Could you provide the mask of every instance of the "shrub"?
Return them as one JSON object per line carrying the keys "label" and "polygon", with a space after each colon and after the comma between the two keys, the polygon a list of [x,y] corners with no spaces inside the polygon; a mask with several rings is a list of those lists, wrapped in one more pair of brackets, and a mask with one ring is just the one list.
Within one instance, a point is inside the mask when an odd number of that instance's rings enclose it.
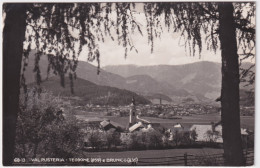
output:
{"label": "shrub", "polygon": [[[34,89],[28,90],[27,100],[23,99],[25,98],[22,94],[20,101],[20,110],[18,114],[17,128],[16,132],[16,145],[15,156],[18,157],[32,158],[39,157],[67,157],[71,156],[78,151],[82,147],[83,143],[82,137],[80,133],[79,128],[77,124],[76,119],[70,112],[69,106],[68,102],[64,102],[61,98],[55,97],[50,93],[44,91],[41,93],[37,93]],[[66,111],[61,110],[62,107],[66,107]]]}
{"label": "shrub", "polygon": [[146,135],[146,140],[148,144],[148,147],[153,148],[159,148],[163,146],[163,140],[162,136],[163,138],[162,134],[155,130],[152,129],[148,131]]}
{"label": "shrub", "polygon": [[93,131],[88,133],[87,137],[88,137],[89,146],[93,148],[95,150],[96,150],[100,149],[103,145],[104,139],[103,140],[104,136],[104,133],[99,131],[100,130],[93,130]]}

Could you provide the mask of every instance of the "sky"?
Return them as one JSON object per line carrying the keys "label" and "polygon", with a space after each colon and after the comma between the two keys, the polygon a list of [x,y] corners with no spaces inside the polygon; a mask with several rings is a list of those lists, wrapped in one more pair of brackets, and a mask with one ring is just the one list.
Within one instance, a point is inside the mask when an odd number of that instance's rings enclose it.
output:
{"label": "sky", "polygon": [[[146,19],[144,14],[143,9],[142,3],[137,3],[135,10],[136,12],[134,15],[136,19],[135,19],[139,24],[143,33],[143,37],[137,30],[134,34],[131,34],[131,38],[134,45],[138,52],[138,53],[133,50],[128,52],[127,58],[125,58],[125,52],[123,47],[118,45],[117,40],[113,41],[109,37],[105,37],[105,42],[96,42],[99,46],[100,55],[100,66],[102,67],[110,65],[114,65],[133,64],[142,66],[153,65],[158,65],[162,64],[167,65],[176,65],[192,63],[202,61],[208,61],[221,63],[221,53],[219,49],[215,52],[207,50],[205,42],[204,43],[205,36],[202,35],[202,51],[200,55],[197,51],[194,56],[190,55],[189,51],[186,51],[181,37],[180,33],[173,32],[173,30],[168,31],[162,24],[163,30],[161,38],[154,38],[154,50],[151,54],[151,47],[148,43],[146,28]],[[87,47],[83,47],[83,50],[79,56],[79,60],[83,61],[87,61],[87,57],[88,53]],[[96,66],[98,62],[94,61],[92,62],[88,62]],[[78,37],[78,32],[74,30],[73,34]],[[254,63],[256,60],[246,60]],[[112,36],[116,37],[115,33],[112,32]],[[112,13],[112,15],[116,16],[116,12]]]}
{"label": "sky", "polygon": [[[110,65],[116,65],[133,64],[142,66],[153,65],[176,65],[192,63],[202,61],[208,61],[221,63],[221,53],[219,49],[215,52],[207,49],[204,40],[206,35],[202,36],[202,51],[200,55],[197,51],[194,56],[190,55],[189,51],[186,51],[181,37],[180,33],[174,33],[171,29],[170,32],[163,25],[163,30],[161,38],[154,38],[154,50],[151,54],[151,47],[148,43],[146,28],[146,19],[144,14],[143,9],[142,3],[137,3],[135,10],[136,12],[134,15],[142,30],[143,36],[137,31],[133,34],[131,34],[131,38],[134,45],[138,52],[133,50],[128,52],[127,58],[125,58],[125,49],[121,46],[119,46],[117,40],[113,41],[109,37],[105,37],[105,42],[96,42],[99,46],[100,55],[100,66],[102,67]],[[83,61],[87,61],[88,50],[87,47],[83,47],[83,50],[79,56],[79,60]],[[88,62],[96,66],[98,62],[94,61],[92,62]],[[255,60],[245,60],[249,62],[255,63]],[[78,32],[71,32],[77,36]],[[115,33],[112,32],[112,36],[116,37]],[[112,15],[116,16],[116,12],[112,13]]]}
{"label": "sky", "polygon": [[[154,51],[155,52],[151,53],[151,48],[148,42],[147,34],[146,29],[146,19],[144,14],[142,10],[143,7],[141,3],[136,7],[136,12],[135,17],[140,26],[143,33],[142,37],[139,32],[131,34],[131,38],[135,47],[138,51],[138,54],[133,50],[129,52],[126,59],[124,53],[124,49],[122,46],[118,46],[117,41],[113,41],[109,38],[105,38],[105,42],[98,42],[100,53],[100,66],[103,67],[109,65],[114,65],[133,64],[142,66],[153,65],[165,64],[170,65],[176,65],[192,63],[202,61],[208,61],[221,63],[221,53],[219,49],[216,52],[208,50],[207,51],[206,44],[203,40],[206,38],[202,34],[202,51],[200,55],[198,52],[194,55],[196,56],[190,55],[188,51],[185,51],[185,47],[182,40],[180,41],[181,36],[180,33],[174,33],[171,29],[168,33],[167,28],[163,27],[163,32],[160,39],[155,37],[154,42]],[[88,53],[86,48],[84,48],[78,60],[87,61],[86,57]],[[246,61],[254,63],[256,60],[246,60]],[[98,65],[96,61],[90,63],[94,65]]]}
{"label": "sky", "polygon": [[[145,66],[146,65],[153,65],[164,64],[175,65],[191,63],[201,61],[206,61],[221,62],[220,51],[216,51],[216,55],[213,51],[209,51],[204,48],[202,49],[201,58],[197,52],[194,56],[188,54],[190,53],[185,51],[185,47],[179,44],[179,36],[174,36],[172,33],[164,32],[161,37],[161,39],[155,39],[154,46],[154,50],[151,54],[151,47],[148,43],[147,35],[143,37],[136,35],[132,38],[135,46],[139,53],[133,50],[129,52],[127,58],[125,58],[124,53],[124,48],[117,45],[117,41],[113,41],[108,39],[105,43],[99,43],[99,45],[101,56],[101,67],[108,65],[129,64],[133,64]],[[80,60],[86,60],[85,54],[87,53],[87,50],[84,50],[80,57]],[[96,62],[92,63],[92,64],[96,65]]]}
{"label": "sky", "polygon": [[[117,41],[113,41],[109,38],[105,38],[105,42],[99,42],[99,48],[101,56],[100,63],[101,67],[109,65],[133,64],[142,66],[164,64],[175,65],[191,63],[201,61],[206,61],[221,62],[220,51],[218,51],[215,53],[212,51],[206,50],[206,46],[204,43],[202,51],[200,56],[198,52],[193,56],[185,51],[185,47],[180,40],[180,33],[173,33],[172,31],[168,32],[166,28],[164,28],[161,38],[155,38],[154,43],[154,51],[155,52],[151,53],[151,47],[148,43],[148,40],[146,30],[146,22],[144,13],[140,13],[138,12],[135,16],[142,29],[143,36],[138,32],[131,34],[131,38],[138,52],[133,50],[129,52],[127,58],[125,58],[124,53],[124,49],[122,46],[118,46]],[[79,59],[83,61],[87,61],[86,56],[88,52],[86,48],[84,48],[79,58]],[[96,60],[90,64],[97,65]]]}

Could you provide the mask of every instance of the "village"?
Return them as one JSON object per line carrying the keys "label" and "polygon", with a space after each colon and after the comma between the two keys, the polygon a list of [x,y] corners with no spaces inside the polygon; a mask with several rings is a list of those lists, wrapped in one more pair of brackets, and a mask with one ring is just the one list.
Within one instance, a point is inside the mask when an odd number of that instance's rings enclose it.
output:
{"label": "village", "polygon": [[[146,116],[162,118],[175,118],[178,116],[191,116],[195,114],[197,115],[210,114],[216,113],[220,114],[220,107],[212,105],[206,105],[197,103],[193,103],[191,104],[175,104],[177,105],[169,104],[156,104],[140,105],[136,105],[136,111],[139,116]],[[98,105],[94,106],[93,105],[89,105],[84,107],[78,106],[78,108],[82,108],[87,111],[104,112],[108,116],[121,116],[121,117],[129,115],[129,111],[130,105],[124,106],[112,107],[114,106],[102,106]]]}
{"label": "village", "polygon": [[[197,103],[174,104],[162,104],[160,99],[160,104],[137,105],[136,106],[136,113],[140,116],[152,117],[170,119],[181,119],[181,116],[204,115],[205,114],[216,114],[220,115],[221,114],[220,107],[219,105],[213,105]],[[104,112],[106,116],[115,116],[122,117],[127,116],[129,115],[129,111],[130,105],[124,106],[117,106],[117,107],[106,105],[103,106],[99,105],[93,105],[89,104],[85,106],[77,106],[76,108],[86,111],[100,112]],[[240,115],[243,116],[254,116],[254,107],[249,107],[241,106],[240,111]]]}
{"label": "village", "polygon": [[[190,148],[207,146],[221,148],[223,145],[221,121],[195,124],[188,125],[182,122],[181,117],[196,115],[211,114],[215,114],[220,115],[219,108],[215,106],[195,104],[181,105],[169,105],[161,104],[145,105],[143,106],[135,104],[134,96],[130,106],[122,106],[117,108],[113,107],[103,107],[99,106],[93,107],[87,107],[96,112],[105,111],[106,119],[98,118],[94,120],[86,120],[85,118],[77,117],[79,123],[84,137],[85,148],[87,151],[108,150],[132,150],[136,149],[140,150],[145,149],[157,149],[186,147]],[[245,128],[241,128],[241,133],[244,147],[253,147],[253,142],[252,138],[253,131]],[[161,122],[152,122],[147,119],[142,118],[145,117],[150,117],[164,119],[164,118],[171,119],[179,119],[178,122],[174,122],[167,126]],[[124,124],[120,123],[115,120],[109,120],[110,116],[125,118]]]}

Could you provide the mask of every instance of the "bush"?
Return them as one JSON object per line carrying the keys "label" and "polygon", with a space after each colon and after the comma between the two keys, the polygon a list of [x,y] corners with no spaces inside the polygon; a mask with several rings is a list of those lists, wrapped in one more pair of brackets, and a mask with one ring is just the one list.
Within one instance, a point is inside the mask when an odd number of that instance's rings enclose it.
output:
{"label": "bush", "polygon": [[104,136],[104,133],[99,131],[100,130],[94,130],[92,131],[87,135],[88,139],[88,143],[90,147],[91,147],[95,150],[96,150],[100,149],[103,145],[104,139],[103,140]]}
{"label": "bush", "polygon": [[[82,148],[83,142],[75,117],[70,113],[70,109],[67,107],[70,107],[69,103],[64,101],[58,97],[54,97],[52,94],[45,91],[39,94],[33,89],[30,89],[27,95],[27,101],[22,94],[20,101],[20,110],[18,116],[16,135],[16,144],[15,157],[33,158],[38,157],[70,157],[75,154],[78,150]],[[61,110],[63,106],[66,111]]]}
{"label": "bush", "polygon": [[159,148],[163,146],[163,143],[162,134],[157,131],[156,131],[152,129],[153,130],[149,130],[146,135],[146,140],[148,144],[147,144],[149,148]]}
{"label": "bush", "polygon": [[126,136],[121,136],[121,141],[124,146],[129,149],[139,149],[137,150],[144,149],[157,149],[163,147],[163,135],[157,131],[156,131],[152,129],[146,132],[139,131],[132,133],[131,133]]}
{"label": "bush", "polygon": [[121,134],[120,137],[121,144],[126,148],[129,149],[132,147],[132,136],[131,135],[133,134],[129,133],[123,133],[125,134]]}

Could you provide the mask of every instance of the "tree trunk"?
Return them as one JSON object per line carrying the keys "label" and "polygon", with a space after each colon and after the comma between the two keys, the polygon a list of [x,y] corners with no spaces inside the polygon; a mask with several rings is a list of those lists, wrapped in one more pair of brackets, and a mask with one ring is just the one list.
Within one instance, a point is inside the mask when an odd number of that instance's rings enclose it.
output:
{"label": "tree trunk", "polygon": [[237,50],[236,31],[234,23],[233,12],[234,11],[233,6],[231,2],[219,3],[219,37],[221,45],[222,65],[222,78],[221,101],[221,108],[222,132],[224,147],[224,153],[226,165],[231,166],[240,166],[244,165],[243,157],[241,136],[240,127],[240,117],[239,94],[239,66]]}
{"label": "tree trunk", "polygon": [[36,158],[37,154],[37,153],[39,142],[37,142],[34,144],[33,157],[34,158]]}
{"label": "tree trunk", "polygon": [[6,8],[6,15],[4,28],[3,35],[3,165],[7,166],[12,165],[13,161],[13,157],[15,146],[16,125],[18,108],[19,106],[19,98],[20,78],[21,64],[23,49],[23,43],[25,35],[26,23],[26,4],[8,4],[4,4]]}

